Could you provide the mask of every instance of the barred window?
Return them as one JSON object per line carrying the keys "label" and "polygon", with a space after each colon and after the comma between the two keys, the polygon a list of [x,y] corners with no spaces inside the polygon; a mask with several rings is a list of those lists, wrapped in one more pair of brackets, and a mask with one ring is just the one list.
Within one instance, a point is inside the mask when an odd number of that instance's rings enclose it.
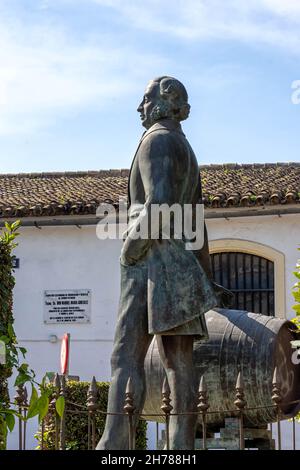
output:
{"label": "barred window", "polygon": [[211,254],[211,260],[213,275],[216,282],[232,291],[234,295],[233,302],[231,308],[234,309],[245,310],[256,313],[261,313],[265,315],[274,316],[274,263],[271,261],[262,257],[242,252],[221,252]]}

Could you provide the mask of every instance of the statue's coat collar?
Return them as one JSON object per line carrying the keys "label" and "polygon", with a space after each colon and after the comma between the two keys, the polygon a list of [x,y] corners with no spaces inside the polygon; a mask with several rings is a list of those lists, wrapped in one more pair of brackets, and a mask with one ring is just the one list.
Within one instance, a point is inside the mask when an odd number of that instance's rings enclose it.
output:
{"label": "statue's coat collar", "polygon": [[153,124],[142,136],[141,141],[151,133],[160,130],[166,130],[178,132],[184,136],[181,125],[179,122],[172,119],[162,119]]}

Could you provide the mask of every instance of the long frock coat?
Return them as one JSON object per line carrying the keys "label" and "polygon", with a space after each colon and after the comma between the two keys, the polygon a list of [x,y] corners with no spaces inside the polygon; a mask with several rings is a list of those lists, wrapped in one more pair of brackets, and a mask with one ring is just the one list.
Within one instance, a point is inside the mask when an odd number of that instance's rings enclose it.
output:
{"label": "long frock coat", "polygon": [[125,259],[129,266],[141,262],[148,264],[147,304],[148,308],[148,328],[150,334],[193,334],[205,337],[207,333],[204,313],[217,305],[216,295],[211,282],[201,265],[199,252],[186,249],[185,239],[176,239],[171,235],[171,239],[153,239],[146,237],[142,239],[135,236],[146,219],[150,221],[152,204],[179,204],[183,208],[185,204],[196,204],[201,201],[201,185],[198,162],[178,122],[170,119],[164,119],[156,123],[143,134],[131,166],[128,185],[129,225],[121,259]]}

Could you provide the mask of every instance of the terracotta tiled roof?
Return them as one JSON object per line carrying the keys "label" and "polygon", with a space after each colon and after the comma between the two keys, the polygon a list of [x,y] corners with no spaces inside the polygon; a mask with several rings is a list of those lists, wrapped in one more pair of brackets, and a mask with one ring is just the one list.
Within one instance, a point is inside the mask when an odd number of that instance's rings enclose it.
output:
{"label": "terracotta tiled roof", "polygon": [[[128,170],[104,170],[100,171],[53,173],[6,174],[0,175],[0,218],[81,214],[94,214],[99,202],[109,202],[117,205],[120,197],[126,198],[127,188]],[[208,165],[200,167],[202,179],[204,202],[206,206],[216,208],[243,207],[284,204],[296,204],[300,202],[300,163],[278,163],[276,164],[239,164]]]}

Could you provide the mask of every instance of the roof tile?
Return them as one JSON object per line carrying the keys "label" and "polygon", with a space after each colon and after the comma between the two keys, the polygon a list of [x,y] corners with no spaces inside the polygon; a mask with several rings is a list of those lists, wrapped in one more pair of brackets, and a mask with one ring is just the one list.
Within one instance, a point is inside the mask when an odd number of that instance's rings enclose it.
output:
{"label": "roof tile", "polygon": [[[94,214],[100,202],[110,202],[117,207],[120,198],[126,198],[129,169],[115,169],[113,170],[60,172],[7,174],[0,175],[0,218],[11,217],[21,217],[51,215]],[[200,166],[200,170],[202,181],[204,203],[206,207],[220,208],[229,207],[246,207],[283,204],[294,204],[300,202],[300,162],[286,163],[237,164],[236,163],[205,165]]]}

